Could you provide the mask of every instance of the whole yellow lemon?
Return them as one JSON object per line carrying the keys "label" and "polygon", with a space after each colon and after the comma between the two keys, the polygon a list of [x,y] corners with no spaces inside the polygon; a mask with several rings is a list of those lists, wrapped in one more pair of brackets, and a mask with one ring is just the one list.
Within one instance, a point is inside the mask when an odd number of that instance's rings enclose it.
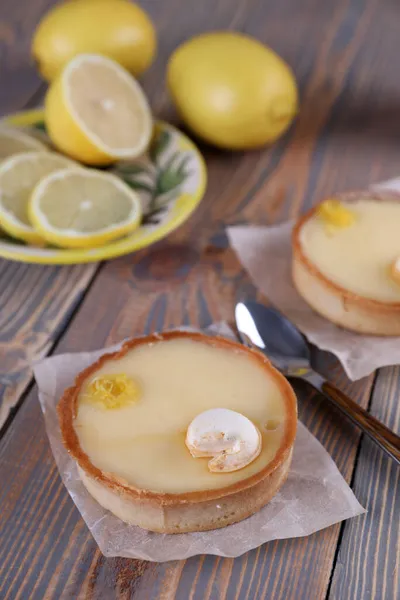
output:
{"label": "whole yellow lemon", "polygon": [[297,111],[298,99],[296,81],[290,68],[276,53],[256,40],[242,34],[231,32],[214,32],[200,35],[184,43],[174,52],[169,61],[167,77],[170,93],[183,120],[197,135],[212,144],[231,149],[245,149],[258,147],[273,142],[286,131]]}
{"label": "whole yellow lemon", "polygon": [[125,0],[85,0],[78,1],[70,0],[50,10],[39,24],[33,37],[32,52],[41,75],[50,82],[74,56],[83,53],[96,53],[110,57],[123,66],[134,75],[138,76],[150,66],[156,50],[156,37],[153,25],[147,14],[137,5]]}

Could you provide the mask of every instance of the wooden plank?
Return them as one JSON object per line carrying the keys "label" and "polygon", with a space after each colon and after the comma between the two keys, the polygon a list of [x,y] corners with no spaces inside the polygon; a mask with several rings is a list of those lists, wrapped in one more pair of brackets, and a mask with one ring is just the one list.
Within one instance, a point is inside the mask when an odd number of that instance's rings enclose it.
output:
{"label": "wooden plank", "polygon": [[[358,519],[347,522],[344,527],[343,537],[334,572],[329,597],[333,599],[347,597],[356,600],[372,600],[380,598],[387,600],[397,600],[400,596],[400,550],[399,546],[400,532],[400,471],[397,465],[376,447],[369,439],[362,439],[353,485],[356,495],[369,512]],[[370,409],[371,413],[396,431],[400,431],[400,409],[399,396],[400,367],[381,369],[374,387]]]}
{"label": "wooden plank", "polygon": [[39,89],[43,89],[43,84],[34,67],[30,53],[31,41],[34,30],[41,17],[51,5],[55,4],[55,0],[37,0],[26,2],[11,0],[2,0],[0,8],[0,76],[1,80],[0,95],[0,115],[19,110],[31,105],[31,100],[37,100],[37,93]]}
{"label": "wooden plank", "polygon": [[[261,223],[283,220],[321,195],[397,174],[400,150],[392,137],[393,122],[385,124],[385,104],[372,93],[374,89],[400,91],[400,83],[393,79],[397,33],[394,10],[379,11],[378,1],[370,0],[361,5],[357,0],[323,4],[310,0],[300,6],[292,0],[277,3],[249,2],[232,7],[230,0],[163,3],[157,18],[162,39],[158,63],[144,80],[156,110],[168,115],[166,96],[160,92],[160,74],[172,46],[200,29],[235,26],[271,43],[294,67],[301,82],[305,104],[291,133],[270,150],[236,155],[204,149],[209,165],[210,191],[193,218],[165,243],[143,252],[108,263],[96,281],[57,351],[93,349],[140,332],[189,323],[204,326],[215,320],[230,318],[236,300],[256,294],[228,246],[222,229],[227,222],[247,221]],[[47,442],[34,390],[15,418],[0,446],[0,509],[2,516],[0,534],[5,546],[0,547],[0,595],[12,598],[194,598],[239,598],[323,599],[326,595],[340,527],[336,526],[307,538],[270,543],[236,560],[203,557],[161,565],[118,559],[103,559],[61,484]],[[351,426],[345,425],[320,398],[298,388],[302,418],[331,453],[348,481],[352,475],[358,438]],[[349,385],[338,366],[326,357],[318,357],[331,379],[367,406],[372,378]],[[385,137],[369,129],[358,138],[354,124],[362,99],[367,97],[369,110],[382,124]],[[287,14],[296,18],[296,28],[288,35]],[[373,84],[365,74],[373,63],[374,67]],[[358,123],[365,126],[369,113],[364,110]],[[153,2],[143,4],[156,13]]]}
{"label": "wooden plank", "polygon": [[[16,406],[31,380],[31,363],[49,351],[65,326],[97,269],[96,265],[60,268],[24,265],[0,259],[0,280],[2,284],[0,292],[0,432],[12,409]],[[30,55],[31,36],[38,21],[54,0],[37,0],[28,3],[5,0],[0,6],[0,76],[1,80],[0,95],[0,115],[20,110],[37,102],[43,93],[43,84],[35,70]]]}
{"label": "wooden plank", "polygon": [[0,260],[0,278],[2,285],[0,292],[0,431],[12,408],[16,405],[32,379],[32,363],[47,354],[67,324],[70,317],[98,268],[97,264],[70,267],[45,267],[21,264]]}

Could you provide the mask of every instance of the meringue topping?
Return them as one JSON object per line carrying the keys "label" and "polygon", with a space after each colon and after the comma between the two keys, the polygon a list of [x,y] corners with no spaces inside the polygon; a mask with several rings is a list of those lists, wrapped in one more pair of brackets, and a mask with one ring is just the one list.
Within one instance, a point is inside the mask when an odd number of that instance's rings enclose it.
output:
{"label": "meringue topping", "polygon": [[203,412],[194,418],[188,428],[186,438],[186,445],[194,458],[212,457],[208,464],[208,468],[211,472],[222,473],[240,470],[255,460],[261,451],[262,445],[261,435],[257,427],[246,417],[238,412],[229,409],[215,408]]}

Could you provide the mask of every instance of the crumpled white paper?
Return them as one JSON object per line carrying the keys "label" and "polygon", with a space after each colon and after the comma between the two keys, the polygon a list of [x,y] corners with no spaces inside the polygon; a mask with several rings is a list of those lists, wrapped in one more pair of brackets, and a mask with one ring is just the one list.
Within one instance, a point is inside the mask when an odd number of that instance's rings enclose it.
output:
{"label": "crumpled white paper", "polygon": [[[230,242],[240,261],[246,269],[257,287],[264,293],[268,300],[295,324],[312,344],[323,350],[329,351],[336,355],[351,380],[356,380],[368,375],[381,367],[400,363],[400,337],[393,338],[362,335],[341,329],[313,311],[300,296],[292,283],[291,270],[292,249],[291,244],[291,234],[294,223],[285,223],[277,226],[266,227],[244,226],[230,227],[227,231]],[[371,188],[377,190],[392,190],[400,192],[400,177],[377,185]]]}
{"label": "crumpled white paper", "polygon": [[[215,531],[171,535],[154,533],[124,523],[100,506],[88,493],[80,480],[75,463],[68,454],[63,445],[56,410],[56,405],[65,388],[72,384],[77,374],[96,360],[103,354],[118,349],[120,345],[94,352],[59,355],[42,360],[35,365],[34,372],[39,390],[39,397],[51,446],[62,480],[103,554],[108,557],[116,556],[161,562],[177,559],[183,559],[200,554],[212,554],[227,557],[236,557],[270,540],[305,536],[343,520],[362,514],[364,510],[341,475],[332,459],[322,446],[303,425],[299,422],[292,464],[288,479],[280,491],[265,508],[244,521]],[[225,323],[210,327],[209,332],[231,337],[232,333]]]}

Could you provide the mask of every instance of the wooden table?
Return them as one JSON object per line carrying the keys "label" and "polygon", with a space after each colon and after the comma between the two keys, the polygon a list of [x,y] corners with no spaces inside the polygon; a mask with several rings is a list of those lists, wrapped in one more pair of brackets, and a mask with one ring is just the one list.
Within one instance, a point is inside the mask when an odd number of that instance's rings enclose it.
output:
{"label": "wooden table", "polygon": [[[0,261],[0,384],[3,427],[0,442],[0,598],[42,599],[57,598],[220,600],[317,600],[324,599],[395,600],[400,598],[399,542],[400,470],[306,387],[297,387],[301,419],[329,451],[361,503],[369,510],[366,515],[303,538],[270,543],[235,560],[205,556],[162,564],[103,558],[60,480],[47,439],[30,368],[32,361],[47,354],[95,349],[133,335],[185,324],[203,327],[214,321],[231,318],[236,300],[258,296],[227,243],[225,225],[245,222],[261,224],[279,222],[294,216],[322,196],[337,190],[357,188],[400,174],[400,90],[399,65],[400,8],[391,0],[240,0],[148,0],[142,2],[157,24],[160,42],[157,60],[143,81],[156,115],[175,120],[164,86],[165,65],[170,52],[181,41],[204,30],[232,28],[251,34],[268,43],[292,65],[300,84],[303,108],[289,134],[268,150],[234,154],[202,147],[209,168],[209,187],[204,200],[192,219],[166,241],[149,249],[108,263],[70,267],[43,267]],[[3,0],[0,10],[0,111],[4,113],[38,105],[45,90],[29,61],[30,36],[40,17],[53,2],[49,0]],[[335,360],[318,352],[315,357],[320,369],[391,428],[400,429],[400,368],[386,368],[360,381],[350,384]]]}

